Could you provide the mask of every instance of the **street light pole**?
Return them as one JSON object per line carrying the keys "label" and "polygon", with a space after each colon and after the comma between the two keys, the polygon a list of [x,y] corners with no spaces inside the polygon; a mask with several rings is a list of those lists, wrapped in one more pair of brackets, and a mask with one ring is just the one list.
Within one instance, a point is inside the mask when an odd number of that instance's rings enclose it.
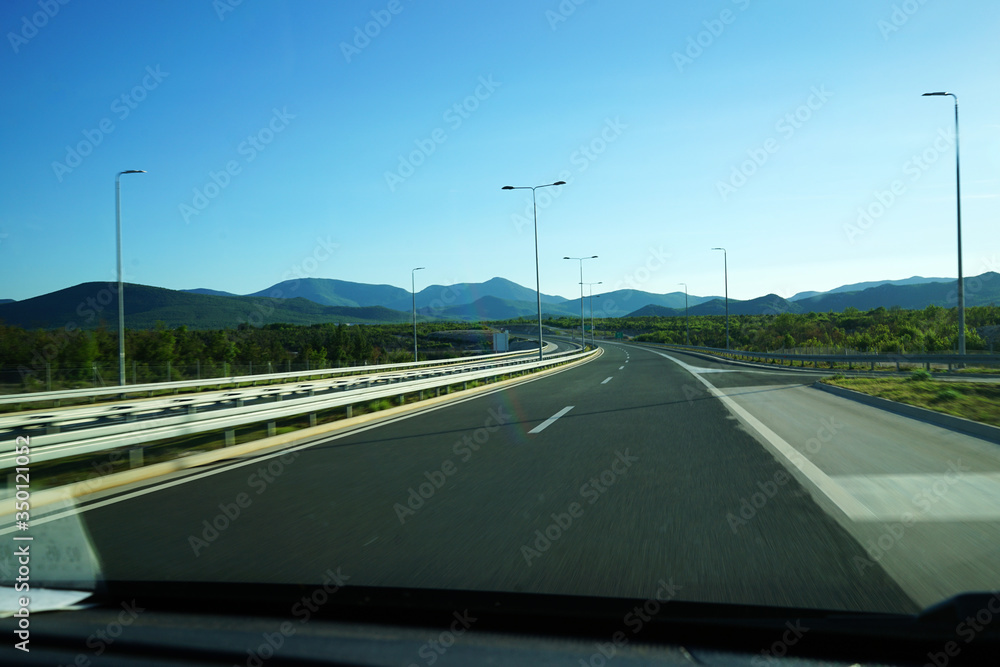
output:
{"label": "street light pole", "polygon": [[585,283],[588,285],[590,294],[589,293],[590,309],[591,326],[592,338],[592,343],[596,348],[596,341],[594,325],[593,310],[593,293],[592,289],[593,285],[599,285],[604,283],[602,281],[598,281],[599,282]]}
{"label": "street light pole", "polygon": [[585,346],[585,324],[583,301],[583,277],[582,262],[587,259],[597,258],[596,254],[595,256],[585,257],[564,257],[563,260],[579,260],[580,268],[580,289],[581,297],[580,301],[581,311],[581,345]]}
{"label": "street light pole", "polygon": [[957,225],[958,275],[958,324],[959,328],[958,353],[963,356],[966,352],[965,309],[965,302],[962,251],[961,209],[960,171],[959,150],[959,108],[957,95],[946,92],[932,92],[923,94],[923,96],[949,96],[954,97],[955,122],[956,166],[956,191]]}
{"label": "street light pole", "polygon": [[689,330],[688,305],[688,288],[687,283],[677,283],[685,287],[685,315],[686,337],[686,345],[690,345]]}
{"label": "street light pole", "polygon": [[533,207],[534,229],[535,256],[536,272],[536,292],[538,319],[539,355],[540,362],[543,356],[542,326],[540,296],[539,258],[538,251],[537,214],[537,207],[535,195],[536,188],[564,185],[566,181],[557,181],[557,182],[535,186],[503,186],[502,190],[528,189],[532,190]]}
{"label": "street light pole", "polygon": [[417,338],[415,312],[415,271],[424,269],[426,267],[419,267],[411,269],[411,295],[412,299],[413,327],[414,357],[414,362],[418,362]]}
{"label": "street light pole", "polygon": [[118,314],[118,337],[119,359],[119,386],[125,386],[124,314],[123,283],[122,244],[121,207],[120,198],[120,176],[124,174],[147,173],[143,170],[126,170],[117,173],[115,181],[116,212],[117,260]]}
{"label": "street light pole", "polygon": [[724,265],[725,287],[725,297],[726,319],[726,350],[730,351],[729,315],[728,298],[728,272],[727,253],[725,248],[720,247],[716,247],[711,250],[721,250],[724,254]]}

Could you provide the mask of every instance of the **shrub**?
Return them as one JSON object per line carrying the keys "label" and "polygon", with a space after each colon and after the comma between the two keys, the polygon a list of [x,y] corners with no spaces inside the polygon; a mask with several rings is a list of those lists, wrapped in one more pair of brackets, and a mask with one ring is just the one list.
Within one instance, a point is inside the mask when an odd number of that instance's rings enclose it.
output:
{"label": "shrub", "polygon": [[960,398],[961,394],[957,391],[953,389],[946,388],[938,391],[934,399],[937,402],[951,401]]}
{"label": "shrub", "polygon": [[931,373],[924,369],[913,370],[908,379],[911,381],[928,381],[933,379]]}

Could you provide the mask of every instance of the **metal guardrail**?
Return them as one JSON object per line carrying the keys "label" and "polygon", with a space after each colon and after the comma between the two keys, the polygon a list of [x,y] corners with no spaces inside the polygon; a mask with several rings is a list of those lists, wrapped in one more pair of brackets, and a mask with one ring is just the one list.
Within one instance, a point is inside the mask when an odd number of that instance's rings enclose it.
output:
{"label": "metal guardrail", "polygon": [[255,383],[272,383],[284,380],[296,380],[363,373],[370,373],[374,371],[431,366],[443,366],[466,363],[471,360],[504,358],[533,353],[536,351],[518,351],[457,358],[453,359],[321,369],[264,374],[210,378],[204,379],[149,383],[119,386],[11,394],[0,396],[0,406],[13,405],[70,399],[125,396],[159,391],[209,387],[232,384]]}
{"label": "metal guardrail", "polygon": [[958,365],[980,364],[989,365],[1000,365],[1000,354],[922,354],[918,355],[896,354],[809,354],[767,353],[706,347],[640,342],[636,344],[655,345],[674,349],[708,353],[718,356],[740,360],[769,362],[774,361],[801,361],[803,366],[807,362],[818,363],[831,363],[869,365],[872,369],[878,364],[895,364],[898,368],[901,364],[914,365],[924,365],[927,369],[932,364],[946,364],[950,369]]}
{"label": "metal guardrail", "polygon": [[[191,412],[138,422],[128,419],[128,415],[151,409],[148,403],[131,406],[103,406],[104,410],[120,407],[116,414],[122,417],[122,421],[80,430],[50,433],[30,434],[32,446],[32,462],[41,462],[125,447],[135,447],[150,442],[259,423],[268,423],[271,431],[276,420],[319,412],[323,410],[429,390],[439,391],[441,387],[562,364],[594,354],[596,350],[582,352],[570,351],[556,354],[542,361],[527,359],[494,360],[473,369],[449,373],[445,368],[437,372],[429,371],[433,376],[402,382],[391,382],[371,387],[371,378],[387,379],[385,374],[370,377],[368,386],[349,391],[338,391],[333,395],[306,395],[291,401],[280,401],[259,405],[233,407],[207,412]],[[0,458],[0,469],[12,468],[15,463],[13,453],[4,453]],[[83,413],[77,410],[65,410],[58,413],[69,422]]]}

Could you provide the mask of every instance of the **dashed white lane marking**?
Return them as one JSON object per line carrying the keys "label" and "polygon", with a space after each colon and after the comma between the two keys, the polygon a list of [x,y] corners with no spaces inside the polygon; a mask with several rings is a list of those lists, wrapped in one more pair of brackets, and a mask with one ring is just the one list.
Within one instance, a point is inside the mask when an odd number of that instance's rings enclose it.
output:
{"label": "dashed white lane marking", "polygon": [[533,429],[529,431],[529,434],[536,434],[542,431],[568,412],[573,409],[574,406],[567,406],[537,426]]}
{"label": "dashed white lane marking", "polygon": [[611,380],[613,376],[610,376],[600,383],[602,384],[602,385],[607,383]]}

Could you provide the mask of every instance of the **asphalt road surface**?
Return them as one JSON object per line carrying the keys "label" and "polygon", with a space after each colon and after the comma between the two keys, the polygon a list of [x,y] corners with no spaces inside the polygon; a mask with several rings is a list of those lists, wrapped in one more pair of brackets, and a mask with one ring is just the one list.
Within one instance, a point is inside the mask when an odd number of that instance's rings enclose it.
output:
{"label": "asphalt road surface", "polygon": [[[875,611],[914,612],[919,605],[830,510],[815,501],[815,491],[801,485],[787,463],[771,451],[690,370],[719,365],[671,352],[689,368],[646,348],[608,344],[600,359],[536,380],[338,436],[279,455],[236,461],[79,507],[108,579],[318,583],[330,572],[339,572],[351,584],[650,597],[668,583],[678,599]],[[749,386],[760,401],[763,389],[797,389],[815,378],[797,372],[733,370],[701,375],[729,393]]]}

